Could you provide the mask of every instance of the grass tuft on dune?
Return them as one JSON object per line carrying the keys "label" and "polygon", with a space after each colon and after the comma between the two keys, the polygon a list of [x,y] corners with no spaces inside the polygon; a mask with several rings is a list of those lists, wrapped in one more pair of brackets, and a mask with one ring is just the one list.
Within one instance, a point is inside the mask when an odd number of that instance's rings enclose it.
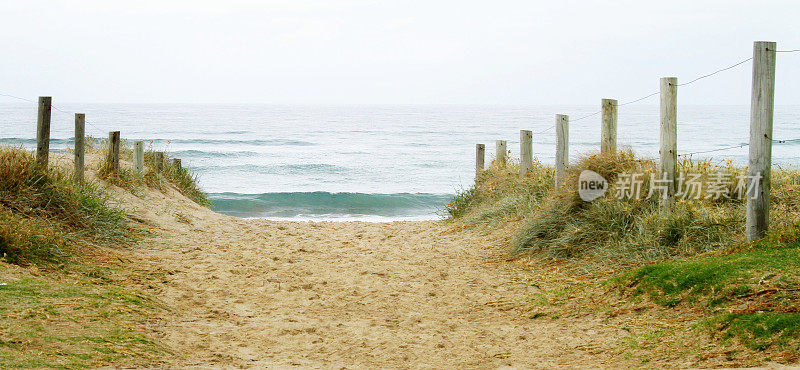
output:
{"label": "grass tuft on dune", "polygon": [[43,169],[37,165],[33,153],[17,148],[0,148],[0,221],[0,252],[7,261],[18,264],[63,262],[76,240],[111,242],[126,238],[129,232],[123,212],[109,206],[107,193],[91,183],[73,181],[70,175],[57,168]]}
{"label": "grass tuft on dune", "polygon": [[[175,166],[167,153],[165,153],[162,171],[158,172],[155,152],[150,149],[144,152],[145,164],[143,173],[137,173],[133,168],[122,166],[116,171],[112,169],[110,153],[108,152],[108,140],[88,140],[93,143],[89,147],[94,151],[100,151],[103,155],[103,160],[98,171],[98,177],[109,183],[135,193],[140,187],[147,187],[162,190],[167,184],[171,184],[181,193],[193,201],[203,206],[209,206],[211,202],[206,193],[201,190],[197,182],[197,175],[187,168]],[[130,158],[133,156],[133,149],[127,140],[123,140],[120,144],[120,157]]]}

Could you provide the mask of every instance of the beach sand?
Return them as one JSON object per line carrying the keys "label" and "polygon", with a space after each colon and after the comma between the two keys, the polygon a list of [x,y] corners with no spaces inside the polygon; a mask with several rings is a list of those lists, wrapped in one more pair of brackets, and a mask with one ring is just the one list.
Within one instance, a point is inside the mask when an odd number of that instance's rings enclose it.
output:
{"label": "beach sand", "polygon": [[141,241],[133,253],[139,266],[165,275],[157,294],[171,311],[157,330],[163,335],[163,342],[176,353],[172,366],[205,366],[400,367],[498,367],[596,366],[609,360],[591,351],[598,343],[624,334],[617,330],[592,319],[572,320],[531,319],[519,307],[519,301],[538,289],[525,283],[519,266],[505,261],[508,252],[487,243],[487,237],[464,231],[448,231],[444,223],[436,221],[379,223],[349,222],[283,222],[227,217],[198,206],[175,193],[148,192],[145,197],[123,196],[123,206],[153,224],[154,235]]}
{"label": "beach sand", "polygon": [[[381,223],[351,222],[293,222],[233,218],[199,206],[171,188],[163,192],[141,188],[135,194],[111,186],[112,197],[151,234],[122,252],[134,268],[158,277],[145,288],[167,306],[166,317],[154,319],[160,340],[173,352],[169,366],[260,367],[290,366],[335,368],[414,367],[583,367],[614,366],[614,358],[598,348],[628,333],[604,323],[600,316],[531,319],[531,312],[522,308],[525,298],[540,291],[541,284],[531,284],[531,264],[510,262],[508,252],[493,237],[463,230],[451,230],[445,222],[427,221]],[[87,177],[92,178],[100,157],[88,156]],[[57,160],[68,167],[68,156],[59,156]]]}

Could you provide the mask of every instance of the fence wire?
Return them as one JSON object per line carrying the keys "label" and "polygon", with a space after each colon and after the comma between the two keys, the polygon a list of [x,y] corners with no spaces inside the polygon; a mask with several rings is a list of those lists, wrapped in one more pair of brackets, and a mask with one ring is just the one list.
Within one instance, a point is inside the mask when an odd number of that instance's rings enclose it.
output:
{"label": "fence wire", "polygon": [[[0,93],[0,96],[10,97],[11,98],[36,104],[38,104],[38,101],[33,100],[13,95],[5,93]],[[75,113],[64,110],[56,106],[51,103],[51,109],[55,110],[55,111],[63,113],[73,117]],[[102,134],[103,130],[93,124],[89,120],[85,120],[84,123],[97,130]]]}
{"label": "fence wire", "polygon": [[[740,148],[749,146],[749,143],[744,143],[738,145],[730,146],[716,149],[700,151],[690,152],[688,153],[678,154],[679,157],[687,156],[691,156],[695,154],[702,154],[723,151],[727,150]],[[800,138],[796,139],[773,139],[771,142],[780,144],[787,143],[800,142]]]}
{"label": "fence wire", "polygon": [[[713,76],[717,74],[734,68],[754,59],[751,57],[728,66],[698,77],[685,83],[678,84],[677,86],[686,86],[706,78]],[[629,105],[660,94],[660,90],[655,92],[650,93],[641,97],[632,99],[632,100],[621,103],[616,103],[616,107]],[[603,111],[599,110],[575,119],[570,119],[570,122],[575,122],[598,115]],[[554,128],[555,124],[543,130],[535,133],[538,134],[544,133]],[[788,53],[792,51],[784,51]]]}
{"label": "fence wire", "polygon": [[[685,83],[681,83],[676,86],[686,86],[715,75],[732,69],[753,60],[753,57],[749,57],[731,65],[700,76]],[[749,146],[749,144],[740,144],[716,149],[690,152],[688,153],[678,154],[678,157],[684,157],[699,154],[703,154],[728,150]],[[629,105],[660,94],[660,90],[632,100],[616,104],[617,107]],[[598,115],[603,111],[599,110],[597,111],[569,121],[575,122]],[[789,53],[800,52],[800,49],[791,49],[787,50],[776,50],[776,53]],[[776,143],[783,143],[800,141],[800,139],[790,139],[786,140],[772,140]],[[545,129],[534,134],[539,134],[547,132],[555,128],[555,124]]]}

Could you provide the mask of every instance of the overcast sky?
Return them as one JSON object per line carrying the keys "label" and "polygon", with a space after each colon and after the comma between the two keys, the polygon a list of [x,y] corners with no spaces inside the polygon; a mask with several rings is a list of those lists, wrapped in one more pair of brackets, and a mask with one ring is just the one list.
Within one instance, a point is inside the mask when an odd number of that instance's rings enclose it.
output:
{"label": "overcast sky", "polygon": [[[603,96],[625,101],[658,90],[658,77],[677,76],[681,83],[751,56],[753,40],[777,41],[779,49],[800,49],[800,2],[740,0],[602,1],[306,1],[296,0],[274,1],[66,1],[0,0],[0,92],[34,99],[40,95],[52,95],[56,102],[366,104],[598,104]],[[749,104],[751,65],[746,64],[679,90],[679,104]],[[778,55],[776,104],[800,104],[800,53]],[[657,104],[657,98],[643,103]]]}

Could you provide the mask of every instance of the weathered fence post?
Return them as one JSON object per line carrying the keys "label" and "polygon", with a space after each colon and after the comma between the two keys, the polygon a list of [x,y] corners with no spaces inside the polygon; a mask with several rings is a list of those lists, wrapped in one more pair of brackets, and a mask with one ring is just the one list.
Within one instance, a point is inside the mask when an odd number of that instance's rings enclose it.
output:
{"label": "weathered fence post", "polygon": [[756,240],[764,236],[768,228],[769,221],[771,161],[771,150],[772,144],[776,51],[776,43],[760,41],[754,43],[753,60],[749,155],[747,203],[746,218],[746,241]]}
{"label": "weathered fence post", "polygon": [[616,154],[617,150],[617,100],[611,99],[602,99],[601,103],[602,115],[601,140],[601,154]]}
{"label": "weathered fence post", "polygon": [[555,186],[559,187],[563,185],[567,167],[569,163],[568,152],[569,130],[569,119],[568,115],[557,114],[555,119],[556,121],[556,143],[555,166]]}
{"label": "weathered fence post", "polygon": [[112,173],[117,173],[119,169],[119,161],[120,139],[120,131],[109,131],[109,138],[108,145],[109,150],[108,154],[111,166]]}
{"label": "weathered fence post", "polygon": [[156,169],[157,172],[162,172],[163,170],[165,160],[165,156],[163,152],[156,152],[154,157]]}
{"label": "weathered fence post", "polygon": [[137,173],[141,174],[144,170],[144,156],[143,141],[134,141],[134,168]]}
{"label": "weathered fence post", "polygon": [[476,179],[485,168],[485,144],[476,144],[476,164],[475,173]]}
{"label": "weathered fence post", "polygon": [[39,97],[38,105],[37,128],[37,144],[36,159],[37,165],[46,168],[48,164],[49,156],[50,127],[51,117],[51,97]]}
{"label": "weathered fence post", "polygon": [[173,166],[176,170],[180,170],[182,167],[181,159],[177,158],[173,158],[172,161]]}
{"label": "weathered fence post", "polygon": [[532,131],[528,130],[520,130],[520,175],[525,176],[528,172],[532,170],[533,166],[532,158]]}
{"label": "weathered fence post", "polygon": [[662,210],[667,211],[671,210],[676,192],[676,186],[678,174],[677,163],[677,78],[673,77],[660,78],[660,159],[659,170],[661,178],[667,178],[667,183],[661,185],[666,186],[666,196],[662,197],[661,204]]}
{"label": "weathered fence post", "polygon": [[74,174],[75,180],[80,182],[84,180],[84,168],[85,146],[85,114],[81,113],[75,113],[74,149]]}
{"label": "weathered fence post", "polygon": [[507,160],[507,140],[496,140],[496,153],[495,164],[501,167],[505,167]]}

